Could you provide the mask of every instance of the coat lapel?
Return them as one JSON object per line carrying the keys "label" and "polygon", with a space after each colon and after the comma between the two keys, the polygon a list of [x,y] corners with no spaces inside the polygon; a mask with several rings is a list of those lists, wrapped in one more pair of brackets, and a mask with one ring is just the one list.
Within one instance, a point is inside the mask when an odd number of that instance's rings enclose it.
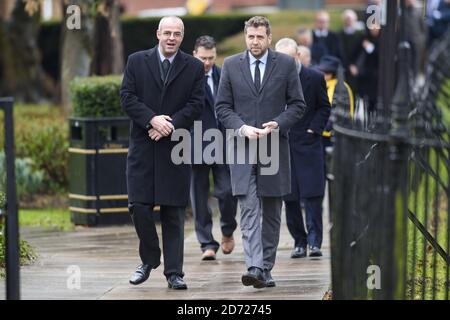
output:
{"label": "coat lapel", "polygon": [[150,70],[150,72],[158,86],[161,91],[162,88],[161,80],[161,76],[158,63],[158,55],[156,51],[158,47],[154,47],[154,48],[147,51],[145,55],[145,61]]}
{"label": "coat lapel", "polygon": [[180,50],[179,50],[173,62],[173,65],[170,71],[168,80],[166,86],[169,86],[184,68],[186,67],[187,63],[187,58],[184,53]]}
{"label": "coat lapel", "polygon": [[243,76],[248,85],[251,89],[254,95],[257,95],[256,89],[253,81],[252,78],[250,70],[249,60],[247,50],[241,57],[240,65],[240,69],[243,74]]}
{"label": "coat lapel", "polygon": [[271,49],[268,49],[268,53],[266,69],[264,75],[264,76],[261,87],[259,92],[261,92],[266,84],[271,75],[271,74],[274,69],[276,65],[276,56],[272,51]]}

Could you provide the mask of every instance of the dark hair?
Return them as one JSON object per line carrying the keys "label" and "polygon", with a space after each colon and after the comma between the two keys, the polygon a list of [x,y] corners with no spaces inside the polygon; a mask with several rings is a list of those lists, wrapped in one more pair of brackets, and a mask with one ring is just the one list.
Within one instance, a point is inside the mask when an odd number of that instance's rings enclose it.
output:
{"label": "dark hair", "polygon": [[207,35],[203,35],[203,36],[198,37],[195,42],[194,50],[195,50],[196,52],[199,47],[203,47],[206,49],[212,49],[216,47],[216,43],[213,37]]}
{"label": "dark hair", "polygon": [[271,33],[271,26],[269,20],[265,17],[259,16],[255,16],[246,21],[245,23],[244,32],[246,33],[248,28],[251,27],[257,28],[261,26],[265,27],[267,35],[270,35]]}

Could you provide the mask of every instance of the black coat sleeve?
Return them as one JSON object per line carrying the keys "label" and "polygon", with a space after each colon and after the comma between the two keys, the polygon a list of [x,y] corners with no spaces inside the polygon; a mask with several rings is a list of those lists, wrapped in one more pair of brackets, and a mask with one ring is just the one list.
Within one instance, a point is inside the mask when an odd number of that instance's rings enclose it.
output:
{"label": "black coat sleeve", "polygon": [[146,105],[138,98],[137,93],[136,73],[141,69],[136,63],[137,55],[131,55],[128,60],[125,70],[121,88],[120,91],[120,97],[122,110],[137,124],[144,129],[148,129],[149,121],[157,114],[150,108],[152,107]]}

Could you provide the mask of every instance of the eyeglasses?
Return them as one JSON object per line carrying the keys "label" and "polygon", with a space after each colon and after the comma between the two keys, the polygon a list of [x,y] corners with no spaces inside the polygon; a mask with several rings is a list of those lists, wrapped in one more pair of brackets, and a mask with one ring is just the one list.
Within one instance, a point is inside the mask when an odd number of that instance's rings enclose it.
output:
{"label": "eyeglasses", "polygon": [[162,33],[163,37],[168,38],[169,38],[173,35],[174,38],[180,38],[184,35],[180,32],[175,32],[165,31],[163,32]]}

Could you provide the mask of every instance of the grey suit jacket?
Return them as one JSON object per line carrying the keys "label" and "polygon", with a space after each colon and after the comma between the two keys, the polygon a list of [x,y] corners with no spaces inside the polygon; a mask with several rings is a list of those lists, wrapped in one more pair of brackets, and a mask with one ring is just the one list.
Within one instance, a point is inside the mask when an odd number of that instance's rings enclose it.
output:
{"label": "grey suit jacket", "polygon": [[[279,151],[277,155],[271,155],[275,160],[278,156],[279,171],[272,175],[261,174],[261,169],[270,165],[263,165],[258,157],[257,172],[257,191],[259,196],[272,197],[278,197],[290,193],[290,162],[288,138],[288,130],[302,118],[306,110],[306,106],[294,59],[287,55],[269,50],[266,68],[259,92],[257,92],[252,79],[247,51],[225,59],[220,80],[215,107],[218,118],[225,128],[237,130],[244,124],[260,128],[264,122],[275,121],[279,124]],[[252,165],[248,161],[244,164],[231,163],[230,168],[233,194],[236,195],[243,195],[247,194]],[[228,152],[232,151],[237,154],[238,142],[232,144],[228,143]],[[270,148],[271,139],[277,136],[269,135],[267,142]]]}

